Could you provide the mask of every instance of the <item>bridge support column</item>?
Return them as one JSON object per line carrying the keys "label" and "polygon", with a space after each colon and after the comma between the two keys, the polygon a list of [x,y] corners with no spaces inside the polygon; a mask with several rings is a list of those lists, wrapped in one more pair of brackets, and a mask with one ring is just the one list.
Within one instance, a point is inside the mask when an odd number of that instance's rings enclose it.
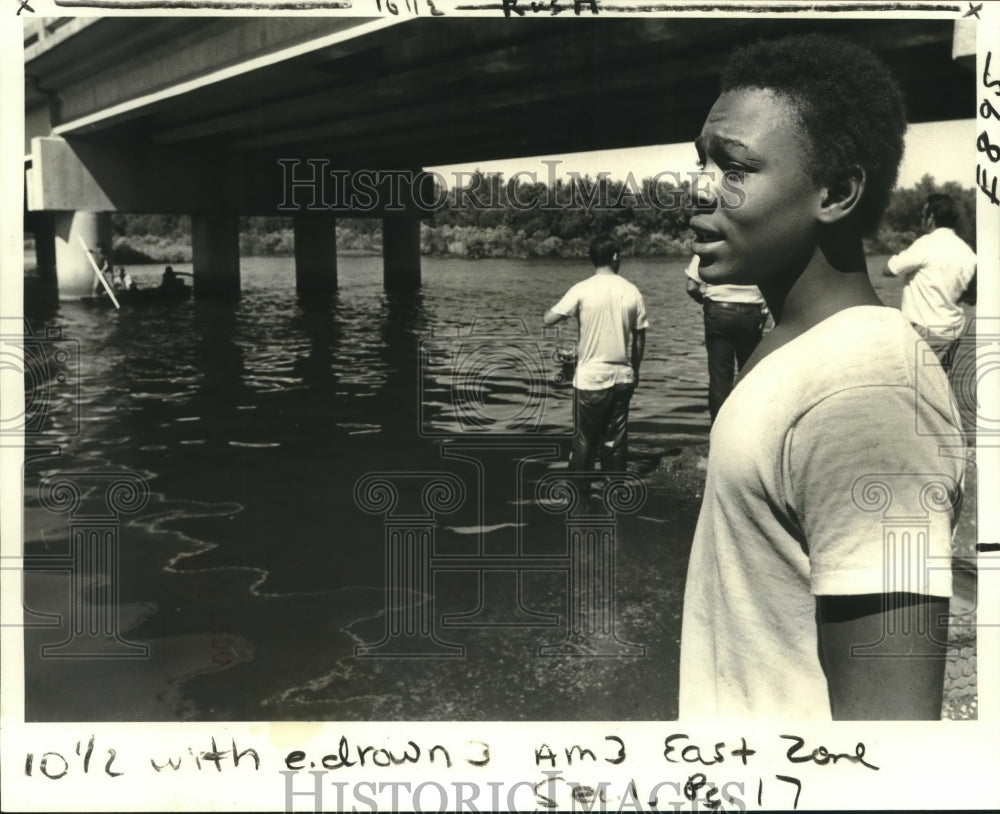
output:
{"label": "bridge support column", "polygon": [[301,295],[313,295],[328,294],[334,292],[337,286],[336,223],[335,217],[329,214],[301,213],[293,217],[296,284],[297,292]]}
{"label": "bridge support column", "polygon": [[95,255],[100,245],[106,245],[110,253],[111,233],[110,214],[80,211],[56,213],[54,219],[54,256],[60,299],[73,299],[94,294],[97,278],[80,242],[80,236]]}
{"label": "bridge support column", "polygon": [[194,282],[194,295],[199,298],[211,297],[237,299],[240,294],[240,269],[238,216],[225,214],[206,215],[192,215],[191,224]]}
{"label": "bridge support column", "polygon": [[420,254],[420,218],[411,216],[383,217],[383,240],[384,288],[388,291],[411,291],[419,288],[421,281]]}
{"label": "bridge support column", "polygon": [[42,285],[46,290],[55,291],[58,286],[56,267],[55,226],[55,214],[51,212],[35,212],[27,214],[25,227],[34,234],[37,273]]}

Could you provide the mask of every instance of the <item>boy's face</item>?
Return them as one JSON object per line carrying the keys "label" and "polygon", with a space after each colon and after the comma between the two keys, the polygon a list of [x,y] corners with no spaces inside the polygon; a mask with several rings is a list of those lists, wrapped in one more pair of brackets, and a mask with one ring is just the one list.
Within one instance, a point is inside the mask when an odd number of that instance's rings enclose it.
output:
{"label": "boy's face", "polygon": [[[700,258],[700,276],[708,283],[761,284],[791,274],[798,275],[809,261],[815,248],[818,228],[816,217],[825,192],[810,179],[806,136],[791,105],[780,95],[764,89],[743,89],[722,94],[711,109],[696,143],[700,162],[707,175],[699,185],[695,214],[690,223],[696,234],[694,251]],[[722,188],[724,178],[728,188],[742,190],[742,203],[734,208],[721,208],[721,200],[733,201],[733,193]]]}

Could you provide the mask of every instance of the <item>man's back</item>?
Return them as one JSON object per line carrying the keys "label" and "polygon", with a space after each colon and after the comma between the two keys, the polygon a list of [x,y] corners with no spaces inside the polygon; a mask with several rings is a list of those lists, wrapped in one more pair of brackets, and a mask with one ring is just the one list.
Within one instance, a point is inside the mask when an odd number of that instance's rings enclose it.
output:
{"label": "man's back", "polygon": [[552,325],[574,315],[579,321],[578,365],[574,378],[574,433],[569,465],[575,471],[591,471],[599,452],[602,472],[625,472],[628,446],[627,432],[629,404],[636,387],[645,346],[645,330],[648,325],[641,295],[635,286],[617,275],[621,261],[620,249],[612,236],[603,233],[592,240],[589,253],[596,272],[591,277],[575,285],[551,308],[543,315],[543,324]]}
{"label": "man's back", "polygon": [[630,358],[632,332],[648,326],[642,295],[634,284],[614,273],[601,271],[573,286],[553,310],[561,314],[578,316],[580,328],[577,374],[574,384],[578,389],[601,389],[633,380]]}
{"label": "man's back", "polygon": [[932,333],[959,335],[964,324],[964,313],[958,301],[970,283],[976,268],[976,257],[974,251],[950,228],[940,227],[915,241],[912,246],[889,260],[888,269],[892,274],[908,274],[902,296],[901,309],[905,317],[912,323],[931,329]]}

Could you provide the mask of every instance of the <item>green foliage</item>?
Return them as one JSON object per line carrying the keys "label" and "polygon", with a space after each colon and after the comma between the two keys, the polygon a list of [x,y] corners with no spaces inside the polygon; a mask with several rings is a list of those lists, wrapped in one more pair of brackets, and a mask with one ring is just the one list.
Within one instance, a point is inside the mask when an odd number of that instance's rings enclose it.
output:
{"label": "green foliage", "polygon": [[170,236],[162,235],[139,234],[127,237],[114,237],[111,256],[113,264],[136,264],[157,262],[172,263],[191,262],[192,254],[189,240],[179,240]]}
{"label": "green foliage", "polygon": [[143,214],[123,214],[117,213],[112,216],[112,231],[115,236],[131,237],[137,235],[150,235],[162,237],[170,237],[178,240],[185,239],[190,239],[190,217],[185,215]]}
{"label": "green foliage", "polygon": [[[446,205],[433,213],[421,224],[421,251],[424,255],[481,258],[585,257],[592,237],[605,231],[616,236],[627,256],[683,256],[691,253],[689,181],[676,185],[663,180],[627,178],[623,181],[579,176],[557,180],[554,185],[519,177],[517,183],[478,171],[465,175],[461,188],[449,191]],[[927,174],[914,187],[895,190],[877,236],[865,242],[869,253],[894,254],[907,246],[922,233],[922,208],[929,192],[944,192],[955,197],[963,217],[956,232],[975,247],[975,190],[951,182],[939,185]],[[191,259],[189,217],[173,215],[118,215],[113,216],[115,262],[183,262]],[[294,255],[294,233],[290,216],[240,217],[240,250],[243,255]],[[336,218],[337,250],[344,253],[381,253],[382,229],[380,218]]]}
{"label": "green foliage", "polygon": [[914,187],[894,190],[877,235],[871,245],[872,250],[879,253],[896,253],[906,246],[922,233],[923,207],[929,194],[938,192],[947,194],[954,198],[960,213],[960,220],[955,233],[975,248],[975,188],[963,188],[955,182],[948,182],[942,185],[936,184],[932,176],[926,173]]}
{"label": "green foliage", "polygon": [[277,229],[264,231],[250,230],[241,229],[239,238],[240,254],[246,256],[292,256],[294,252],[294,233],[285,219],[274,219],[282,222]]}
{"label": "green foliage", "polygon": [[191,258],[190,233],[190,217],[185,215],[127,214],[116,213],[111,217],[113,234],[112,249],[112,261],[116,264],[135,264],[155,262],[189,262]]}

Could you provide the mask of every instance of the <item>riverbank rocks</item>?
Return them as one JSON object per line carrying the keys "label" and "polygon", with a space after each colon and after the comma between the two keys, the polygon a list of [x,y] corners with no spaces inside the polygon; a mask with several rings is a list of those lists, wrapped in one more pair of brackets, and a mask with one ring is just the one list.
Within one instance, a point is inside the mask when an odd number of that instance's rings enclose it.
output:
{"label": "riverbank rocks", "polygon": [[703,493],[707,469],[708,443],[696,443],[687,446],[670,448],[663,453],[656,471],[653,476],[663,480],[668,491],[700,499]]}

